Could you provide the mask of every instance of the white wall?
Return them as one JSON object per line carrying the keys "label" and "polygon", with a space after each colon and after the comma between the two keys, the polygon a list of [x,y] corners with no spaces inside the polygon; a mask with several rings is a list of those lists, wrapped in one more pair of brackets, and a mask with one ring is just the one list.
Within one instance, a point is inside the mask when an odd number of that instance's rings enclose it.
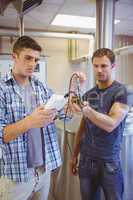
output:
{"label": "white wall", "polygon": [[[86,63],[76,64],[71,64],[73,63],[69,62],[68,55],[68,40],[66,39],[57,39],[52,38],[48,39],[40,39],[39,41],[42,46],[44,49],[44,53],[47,57],[46,56],[47,64],[47,82],[50,87],[56,92],[60,93],[65,92],[68,90],[68,86],[70,78],[71,75],[76,71],[82,71],[86,72],[87,68],[87,64]],[[83,40],[79,42],[79,55],[83,55],[88,54],[89,42],[87,41],[83,41]]]}

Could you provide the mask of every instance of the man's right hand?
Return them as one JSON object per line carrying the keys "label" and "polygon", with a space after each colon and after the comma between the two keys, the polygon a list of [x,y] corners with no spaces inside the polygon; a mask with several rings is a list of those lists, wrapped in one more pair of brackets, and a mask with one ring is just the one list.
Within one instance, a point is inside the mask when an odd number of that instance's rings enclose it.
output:
{"label": "man's right hand", "polygon": [[50,123],[52,123],[57,113],[58,112],[54,109],[45,109],[44,106],[40,106],[36,108],[35,108],[33,112],[32,111],[31,115],[27,116],[27,121],[29,128],[38,128],[47,126]]}

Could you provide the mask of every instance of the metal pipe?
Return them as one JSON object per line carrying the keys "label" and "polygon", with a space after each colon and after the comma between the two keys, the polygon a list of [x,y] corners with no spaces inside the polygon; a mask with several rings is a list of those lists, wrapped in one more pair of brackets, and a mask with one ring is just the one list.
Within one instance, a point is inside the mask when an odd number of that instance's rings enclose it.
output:
{"label": "metal pipe", "polygon": [[133,45],[127,45],[129,46],[125,46],[115,49],[114,50],[115,54],[118,55],[122,55],[133,54]]}
{"label": "metal pipe", "polygon": [[105,47],[108,48],[112,48],[113,40],[114,22],[115,5],[115,1],[117,0],[96,0],[96,49],[99,48]]}
{"label": "metal pipe", "polygon": [[23,36],[24,34],[24,17],[25,16],[21,15],[19,17],[19,36]]}
{"label": "metal pipe", "polygon": [[[91,34],[78,34],[70,33],[54,32],[48,32],[42,31],[30,30],[26,30],[25,28],[25,35],[28,35],[33,37],[37,37],[44,38],[42,37],[53,38],[57,38],[72,39],[81,39],[90,40],[94,40],[94,36]],[[1,28],[0,29],[0,36],[18,37],[19,35],[18,31],[13,29]]]}
{"label": "metal pipe", "polygon": [[104,5],[102,0],[96,0],[96,35],[95,48],[97,49],[103,47],[103,20],[104,16],[103,15],[104,11],[102,10],[104,10],[104,6],[102,5]]}

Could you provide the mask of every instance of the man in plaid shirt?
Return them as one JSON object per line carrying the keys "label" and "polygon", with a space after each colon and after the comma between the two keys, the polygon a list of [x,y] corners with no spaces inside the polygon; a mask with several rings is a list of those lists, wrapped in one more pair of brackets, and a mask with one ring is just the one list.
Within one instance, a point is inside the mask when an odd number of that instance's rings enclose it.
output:
{"label": "man in plaid shirt", "polygon": [[[40,191],[38,200],[47,200],[50,183],[50,171],[55,169],[61,165],[61,160],[54,121],[57,111],[54,109],[45,109],[42,104],[45,104],[52,94],[51,90],[45,85],[32,75],[40,56],[41,48],[37,42],[28,36],[22,36],[14,43],[12,57],[14,62],[13,67],[9,74],[2,78],[0,82],[0,200],[22,200],[33,199],[37,191]],[[60,119],[64,115],[60,113]]]}

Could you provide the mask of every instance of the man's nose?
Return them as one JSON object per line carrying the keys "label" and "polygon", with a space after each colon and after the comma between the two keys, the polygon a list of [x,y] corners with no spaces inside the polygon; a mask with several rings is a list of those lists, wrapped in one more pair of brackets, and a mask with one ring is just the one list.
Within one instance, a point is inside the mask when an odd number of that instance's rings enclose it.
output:
{"label": "man's nose", "polygon": [[97,70],[98,72],[102,72],[102,68],[99,66]]}

